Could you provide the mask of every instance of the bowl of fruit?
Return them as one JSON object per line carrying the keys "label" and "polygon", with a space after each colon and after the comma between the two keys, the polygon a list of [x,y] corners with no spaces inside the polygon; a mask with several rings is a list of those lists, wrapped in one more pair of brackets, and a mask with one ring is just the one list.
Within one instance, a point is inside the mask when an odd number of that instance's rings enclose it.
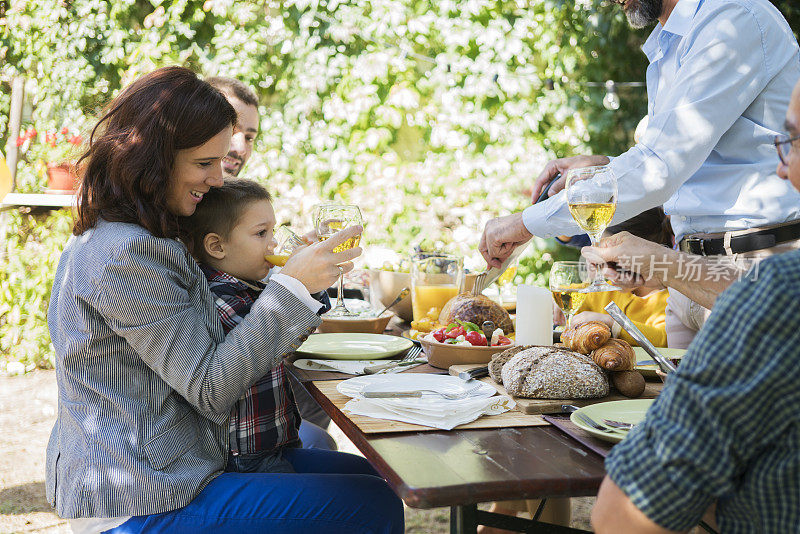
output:
{"label": "bowl of fruit", "polygon": [[493,354],[507,349],[513,344],[513,340],[504,334],[502,329],[497,328],[488,339],[476,324],[460,320],[433,331],[419,339],[428,358],[429,364],[437,368],[448,369],[451,365],[466,364],[480,364],[489,362]]}

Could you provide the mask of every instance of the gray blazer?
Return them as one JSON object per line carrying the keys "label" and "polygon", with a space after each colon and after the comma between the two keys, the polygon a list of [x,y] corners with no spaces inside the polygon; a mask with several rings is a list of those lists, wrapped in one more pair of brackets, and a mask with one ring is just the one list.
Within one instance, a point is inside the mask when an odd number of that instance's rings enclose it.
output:
{"label": "gray blazer", "polygon": [[57,419],[47,448],[46,496],[62,518],[132,516],[165,512],[185,506],[225,467],[228,451],[228,416],[233,405],[246,389],[300,344],[320,324],[320,318],[279,283],[271,282],[239,325],[225,337],[205,277],[180,241],[155,237],[138,225],[100,221],[95,228],[71,239],[64,250],[55,277],[47,319],[55,351],[59,398]]}

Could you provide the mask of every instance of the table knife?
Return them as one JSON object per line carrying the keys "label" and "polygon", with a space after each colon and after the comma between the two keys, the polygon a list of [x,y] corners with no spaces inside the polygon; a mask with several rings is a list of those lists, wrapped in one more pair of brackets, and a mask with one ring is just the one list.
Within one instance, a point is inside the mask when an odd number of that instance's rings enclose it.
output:
{"label": "table knife", "polygon": [[365,398],[418,398],[422,397],[422,391],[398,391],[382,392],[376,391],[378,392],[363,392],[362,395]]}
{"label": "table knife", "polygon": [[488,366],[482,366],[467,371],[463,371],[458,374],[458,378],[467,381],[477,378],[485,377],[489,375]]}

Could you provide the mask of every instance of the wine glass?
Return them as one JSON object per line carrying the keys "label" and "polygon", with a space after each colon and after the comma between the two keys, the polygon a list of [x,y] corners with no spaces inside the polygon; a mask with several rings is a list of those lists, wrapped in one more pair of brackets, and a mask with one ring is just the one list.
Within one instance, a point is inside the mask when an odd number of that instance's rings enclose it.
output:
{"label": "wine glass", "polygon": [[277,243],[277,247],[273,253],[265,256],[266,260],[270,262],[272,265],[281,267],[285,265],[291,255],[301,248],[307,246],[307,243],[298,235],[286,226],[280,226],[274,230],[274,236]]}
{"label": "wine glass", "polygon": [[[511,285],[517,273],[517,266],[515,262],[514,264],[509,266],[500,276],[496,281],[498,288],[499,300],[501,305],[505,307],[506,303],[507,302],[514,304],[515,300],[513,293],[513,286]],[[512,288],[509,292],[508,288]]]}
{"label": "wine glass", "polygon": [[[566,176],[566,193],[569,210],[573,218],[581,228],[587,232],[593,246],[597,246],[603,233],[613,218],[616,208],[618,191],[616,177],[608,166],[595,166],[568,170]],[[602,270],[598,269],[592,283],[586,287],[585,292],[621,290],[602,275]]]}
{"label": "wine glass", "polygon": [[588,269],[585,263],[577,261],[556,261],[550,270],[549,285],[555,301],[567,318],[566,327],[570,326],[572,318],[585,300],[587,295],[586,289],[589,285],[589,276]]}
{"label": "wine glass", "polygon": [[[333,204],[323,204],[315,207],[315,227],[317,235],[322,242],[344,228],[355,225],[363,225],[363,220],[360,210],[357,205]],[[348,310],[344,304],[343,291],[343,274],[341,271],[338,280],[336,306],[325,315],[332,317],[352,317],[357,315]],[[360,234],[349,239],[333,249],[334,254],[353,248],[359,244],[361,236]]]}

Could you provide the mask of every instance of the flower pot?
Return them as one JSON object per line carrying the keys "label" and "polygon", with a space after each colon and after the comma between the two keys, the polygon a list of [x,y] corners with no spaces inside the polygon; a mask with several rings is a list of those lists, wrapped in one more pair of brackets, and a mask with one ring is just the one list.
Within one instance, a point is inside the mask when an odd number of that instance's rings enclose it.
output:
{"label": "flower pot", "polygon": [[74,165],[67,163],[59,164],[47,164],[48,186],[46,192],[54,194],[73,194],[77,191],[78,185],[78,177]]}

